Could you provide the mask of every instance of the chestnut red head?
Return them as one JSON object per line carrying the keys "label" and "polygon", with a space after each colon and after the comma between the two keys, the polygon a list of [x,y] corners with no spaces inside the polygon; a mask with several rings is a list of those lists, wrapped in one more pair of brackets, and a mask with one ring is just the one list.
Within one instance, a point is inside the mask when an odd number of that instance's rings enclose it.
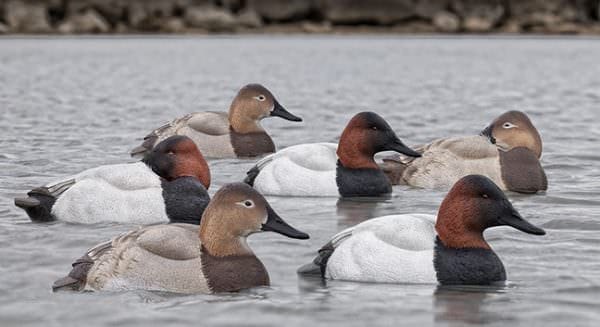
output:
{"label": "chestnut red head", "polygon": [[524,220],[497,185],[488,178],[481,175],[468,175],[457,181],[441,204],[435,228],[441,241],[448,247],[457,248],[490,248],[483,238],[484,230],[491,227],[502,226],[510,226],[527,233],[537,235],[544,235],[545,231]]}
{"label": "chestnut red head", "polygon": [[208,189],[210,185],[211,179],[209,168],[204,158],[194,142],[187,136],[176,135],[168,138],[162,141],[149,152],[147,153],[142,161],[148,165],[157,175],[169,181],[173,180],[179,177],[190,176],[198,178],[203,185]]}
{"label": "chestnut red head", "polygon": [[421,154],[404,145],[386,121],[380,116],[373,112],[362,112],[355,115],[349,122],[341,135],[337,152],[339,158],[343,166],[347,168],[378,168],[372,156],[378,152],[387,151],[396,151],[412,157],[420,157]]}

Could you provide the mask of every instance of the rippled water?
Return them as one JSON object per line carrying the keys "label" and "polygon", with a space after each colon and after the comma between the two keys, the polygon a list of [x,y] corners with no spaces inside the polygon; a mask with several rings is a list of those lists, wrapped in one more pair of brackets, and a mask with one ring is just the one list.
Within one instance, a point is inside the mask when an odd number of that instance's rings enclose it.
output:
{"label": "rippled water", "polygon": [[[301,37],[74,39],[0,39],[0,325],[119,325],[181,323],[200,325],[266,325],[309,326],[315,324],[362,326],[368,324],[456,325],[489,323],[496,325],[597,325],[600,320],[600,175],[598,145],[600,138],[600,42],[596,39],[471,39],[364,37]],[[335,141],[349,118],[356,112],[369,109],[383,115],[407,144],[415,144],[443,136],[475,134],[497,115],[508,109],[526,110],[544,139],[543,164],[550,180],[548,193],[531,196],[508,194],[522,215],[549,232],[544,237],[534,237],[506,227],[486,232],[487,239],[504,262],[511,283],[501,289],[477,288],[439,289],[431,285],[384,285],[306,280],[297,278],[295,268],[312,259],[316,249],[337,231],[370,217],[394,213],[434,213],[445,193],[396,186],[392,199],[382,202],[342,202],[329,198],[269,198],[274,208],[292,224],[312,235],[309,241],[291,240],[270,232],[252,236],[249,243],[271,274],[272,287],[247,290],[238,294],[185,296],[144,292],[104,293],[51,293],[50,284],[70,270],[70,263],[89,247],[136,226],[107,224],[89,226],[61,223],[31,224],[23,211],[13,206],[13,198],[49,180],[102,164],[129,162],[128,151],[146,132],[168,120],[194,110],[226,110],[238,87],[249,82],[260,82],[270,88],[283,105],[306,120],[299,124],[275,118],[264,122],[279,148],[302,142]],[[214,178],[211,194],[224,183],[241,180],[253,161],[218,160],[209,162]]]}

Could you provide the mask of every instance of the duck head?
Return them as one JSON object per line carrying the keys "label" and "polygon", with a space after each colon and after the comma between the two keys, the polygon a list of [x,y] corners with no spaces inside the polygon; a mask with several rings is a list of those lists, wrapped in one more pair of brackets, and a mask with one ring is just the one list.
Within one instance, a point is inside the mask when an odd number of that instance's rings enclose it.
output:
{"label": "duck head", "polygon": [[378,167],[373,158],[374,154],[384,151],[395,151],[413,157],[420,157],[421,154],[409,148],[402,142],[384,119],[376,113],[370,112],[362,112],[357,114],[349,121],[340,138],[337,153],[342,165],[347,168],[376,168]]}
{"label": "duck head", "polygon": [[203,185],[208,189],[211,181],[210,171],[207,163],[194,142],[189,137],[177,135],[168,138],[162,141],[150,151],[148,151],[142,161],[147,165],[158,175],[166,180],[171,181],[179,177],[190,176],[198,178]]}
{"label": "duck head", "polygon": [[259,84],[249,84],[242,87],[232,102],[229,112],[229,118],[230,124],[236,132],[241,133],[259,132],[263,130],[258,123],[261,119],[272,116],[280,117],[287,120],[299,122],[303,120],[299,117],[294,115],[289,112],[282,106],[268,89]]}
{"label": "duck head", "polygon": [[455,248],[479,248],[490,249],[483,237],[483,232],[488,228],[499,226],[510,226],[526,233],[537,235],[544,235],[545,231],[524,220],[497,185],[488,178],[481,175],[468,175],[456,182],[443,201],[439,209],[438,216],[435,228],[441,241],[448,247]]}
{"label": "duck head", "polygon": [[234,183],[223,186],[212,198],[201,219],[200,234],[202,244],[213,256],[242,255],[252,253],[246,243],[246,237],[256,232],[270,231],[278,233],[291,238],[302,239],[308,239],[309,235],[296,229],[285,222],[271,207],[264,197],[253,188],[243,183]]}
{"label": "duck head", "polygon": [[524,147],[532,151],[540,158],[542,151],[542,141],[539,133],[526,114],[520,111],[508,111],[498,117],[488,126],[481,132],[481,135],[488,137],[490,141],[498,146],[501,150],[508,151],[517,147]]}

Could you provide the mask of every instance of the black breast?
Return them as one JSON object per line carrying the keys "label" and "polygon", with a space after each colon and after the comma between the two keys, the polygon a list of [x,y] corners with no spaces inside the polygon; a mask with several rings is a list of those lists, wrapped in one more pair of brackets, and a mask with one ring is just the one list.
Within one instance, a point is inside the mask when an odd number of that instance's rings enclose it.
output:
{"label": "black breast", "polygon": [[202,247],[201,259],[202,261],[202,269],[205,277],[212,292],[231,292],[259,286],[269,286],[270,282],[268,274],[262,262],[255,255],[231,256],[219,257],[211,255]]}
{"label": "black breast", "polygon": [[434,252],[434,267],[436,271],[438,282],[443,285],[488,285],[497,282],[501,282],[506,280],[506,275],[504,267],[501,261],[495,253],[491,249],[469,248],[456,249],[447,247],[436,236],[436,242]]}
{"label": "black breast", "polygon": [[524,193],[533,193],[547,189],[547,177],[536,155],[529,149],[522,147],[518,147],[508,151],[499,151],[500,155],[500,161],[502,178],[508,189],[512,191]]}
{"label": "black breast", "polygon": [[237,157],[252,157],[275,152],[275,146],[270,136],[266,132],[244,133],[238,133],[231,129],[230,132],[230,137],[233,149]]}
{"label": "black breast", "polygon": [[338,159],[337,166],[336,181],[340,195],[343,197],[369,197],[386,195],[392,192],[392,187],[388,178],[381,169],[372,168],[350,169],[343,166]]}
{"label": "black breast", "polygon": [[162,193],[165,204],[167,215],[171,223],[185,223],[198,225],[204,211],[210,200],[209,195],[204,187],[198,179],[193,177],[181,177],[169,182],[170,181],[162,180]]}

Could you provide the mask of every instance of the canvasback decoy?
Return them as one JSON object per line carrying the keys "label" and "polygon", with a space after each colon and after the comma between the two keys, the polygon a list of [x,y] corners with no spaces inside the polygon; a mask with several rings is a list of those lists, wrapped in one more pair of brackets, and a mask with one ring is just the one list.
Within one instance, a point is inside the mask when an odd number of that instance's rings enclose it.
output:
{"label": "canvasback decoy", "polygon": [[94,223],[106,221],[129,223],[183,222],[199,224],[199,215],[209,203],[207,189],[210,184],[210,173],[208,165],[192,140],[185,136],[173,136],[163,141],[145,156],[143,160],[137,163],[106,165],[86,170],[74,176],[33,189],[28,194],[28,198],[15,198],[15,205],[25,210],[33,222],[59,220],[81,223]]}
{"label": "canvasback decoy", "polygon": [[417,214],[409,214],[385,216],[371,219],[338,233],[326,245],[322,247],[314,261],[300,268],[297,272],[302,275],[314,275],[329,279],[370,282],[393,283],[426,283],[486,285],[506,281],[506,273],[503,264],[483,237],[483,232],[488,228],[499,226],[510,226],[529,234],[544,235],[545,231],[524,220],[508,200],[503,192],[487,177],[479,175],[469,175],[459,180],[451,189],[440,206],[437,217],[433,215]]}
{"label": "canvasback decoy", "polygon": [[246,184],[235,183],[223,186],[214,196],[202,215],[200,226],[179,223],[149,226],[117,236],[110,241],[98,245],[88,251],[84,256],[73,263],[73,268],[67,276],[56,281],[53,286],[53,290],[100,290],[111,291],[139,289],[180,293],[207,293],[230,292],[258,286],[267,286],[271,283],[265,267],[248,246],[246,238],[251,234],[264,231],[272,231],[295,239],[309,239],[308,235],[294,228],[281,219],[268,203],[263,196]]}
{"label": "canvasback decoy", "polygon": [[301,118],[290,113],[282,106],[268,89],[259,84],[248,84],[240,89],[230,106],[228,113],[222,112],[195,112],[176,119],[156,129],[146,136],[143,143],[131,151],[131,156],[137,156],[146,152],[162,140],[173,135],[185,135],[191,138],[199,148],[203,155],[209,158],[233,158],[254,157],[275,152],[275,146],[271,138],[259,123],[263,118],[276,116],[290,121],[301,122]]}
{"label": "canvasback decoy", "polygon": [[403,158],[397,155],[385,158],[381,167],[388,175],[393,184],[403,184],[426,188],[449,188],[461,177],[471,174],[480,174],[489,177],[502,189],[523,193],[534,193],[547,190],[547,177],[539,161],[542,151],[542,140],[537,130],[525,113],[518,111],[508,111],[497,118],[477,136],[444,138],[436,140],[429,144],[415,148],[423,155],[418,158]]}
{"label": "canvasback decoy", "polygon": [[392,187],[389,180],[373,159],[374,154],[383,151],[396,151],[409,156],[419,156],[421,155],[404,145],[384,119],[376,113],[370,112],[363,112],[356,114],[349,122],[342,133],[338,145],[334,143],[322,143],[302,144],[289,147],[279,151],[262,159],[248,172],[245,182],[259,190],[263,194],[289,196],[340,196],[344,197],[379,196],[391,193]]}

